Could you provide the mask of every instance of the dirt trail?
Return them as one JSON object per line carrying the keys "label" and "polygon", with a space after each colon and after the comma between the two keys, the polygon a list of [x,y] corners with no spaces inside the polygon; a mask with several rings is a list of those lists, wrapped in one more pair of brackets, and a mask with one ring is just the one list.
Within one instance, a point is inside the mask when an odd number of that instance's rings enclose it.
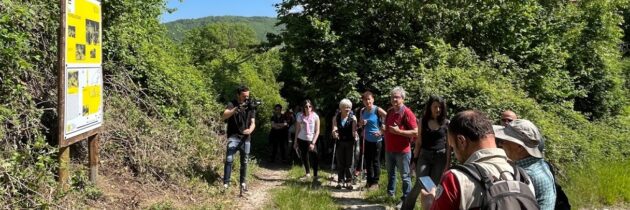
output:
{"label": "dirt trail", "polygon": [[241,201],[238,209],[246,210],[250,210],[261,209],[265,207],[271,199],[270,192],[273,189],[280,187],[284,182],[288,180],[288,169],[277,165],[264,164],[259,167],[254,175],[254,179],[250,187],[248,193],[243,197],[239,199],[243,200]]}
{"label": "dirt trail", "polygon": [[328,180],[321,184],[330,189],[331,195],[338,205],[343,209],[355,209],[378,210],[388,210],[393,208],[388,206],[379,204],[373,204],[366,201],[366,190],[360,190],[359,187],[365,186],[365,182],[358,183],[352,186],[355,188],[353,190],[343,189],[338,189],[334,188],[338,183]]}
{"label": "dirt trail", "polygon": [[[261,164],[255,173],[248,192],[244,197],[240,198],[238,209],[249,210],[261,209],[268,205],[272,198],[270,194],[271,190],[281,187],[286,181],[289,181],[288,174],[288,168],[280,165],[272,164]],[[321,174],[327,178],[322,180],[322,186],[331,192],[331,196],[339,206],[341,209],[356,209],[379,210],[388,210],[394,208],[384,205],[368,203],[365,198],[367,191],[357,189],[361,186],[365,186],[365,182],[358,183],[354,186],[354,190],[340,189],[336,189],[335,187],[337,183],[330,181],[329,174],[325,172]]]}

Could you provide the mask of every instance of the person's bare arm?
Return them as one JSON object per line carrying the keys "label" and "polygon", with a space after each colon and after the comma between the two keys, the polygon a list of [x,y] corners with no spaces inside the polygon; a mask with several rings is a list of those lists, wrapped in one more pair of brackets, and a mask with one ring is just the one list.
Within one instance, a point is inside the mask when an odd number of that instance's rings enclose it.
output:
{"label": "person's bare arm", "polygon": [[227,119],[234,115],[238,110],[238,106],[236,106],[231,103],[230,102],[224,111],[222,115],[222,120],[226,120]]}
{"label": "person's bare arm", "polygon": [[255,125],[255,119],[253,118],[251,119],[251,123],[249,127],[250,128],[248,128],[244,130],[243,129],[243,134],[246,135],[251,135],[249,134],[253,133],[254,130],[256,126]]}
{"label": "person's bare arm", "polygon": [[313,138],[312,144],[315,145],[318,139],[320,131],[320,121],[318,117],[315,123],[315,132]]}
{"label": "person's bare arm", "polygon": [[410,138],[416,137],[418,132],[417,130],[418,130],[417,128],[409,130],[402,130],[397,127],[399,126],[391,126],[387,129],[389,130],[394,134],[395,134]]}
{"label": "person's bare arm", "polygon": [[419,157],[421,145],[422,145],[422,129],[421,124],[422,124],[421,122],[418,126],[417,131],[418,129],[417,139],[415,143],[414,156],[415,157]]}

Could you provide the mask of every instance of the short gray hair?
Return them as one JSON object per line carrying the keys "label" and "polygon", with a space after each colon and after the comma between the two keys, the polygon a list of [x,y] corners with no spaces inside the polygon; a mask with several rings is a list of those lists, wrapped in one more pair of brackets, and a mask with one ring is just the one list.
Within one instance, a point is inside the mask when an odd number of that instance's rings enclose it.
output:
{"label": "short gray hair", "polygon": [[406,98],[406,92],[402,87],[398,86],[395,87],[391,90],[390,95],[394,95],[395,93],[399,93],[403,99]]}
{"label": "short gray hair", "polygon": [[340,109],[346,107],[346,106],[350,108],[352,108],[352,102],[348,99],[345,98],[341,100],[339,104],[339,107]]}

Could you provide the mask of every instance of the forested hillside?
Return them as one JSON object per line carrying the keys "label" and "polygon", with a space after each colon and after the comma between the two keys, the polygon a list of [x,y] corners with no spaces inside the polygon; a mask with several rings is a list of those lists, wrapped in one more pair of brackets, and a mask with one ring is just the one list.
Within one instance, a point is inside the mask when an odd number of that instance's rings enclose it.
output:
{"label": "forested hillside", "polygon": [[276,26],[277,19],[273,17],[251,17],[229,16],[210,16],[212,17],[207,17],[195,19],[185,19],[164,23],[168,31],[168,35],[175,40],[180,41],[184,39],[186,33],[192,29],[204,26],[213,23],[242,24],[252,29],[255,33],[257,39],[261,41],[266,41],[266,34],[271,33],[278,34],[282,28],[282,26]]}
{"label": "forested hillside", "polygon": [[256,17],[216,17],[160,23],[159,16],[168,10],[165,0],[103,0],[103,58],[105,122],[101,142],[100,183],[95,185],[86,180],[86,142],[71,146],[72,168],[69,191],[58,192],[57,174],[57,53],[59,0],[0,0],[0,167],[0,208],[105,208],[109,209],[136,208],[231,209],[238,204],[234,194],[220,192],[226,141],[221,135],[224,125],[219,116],[227,102],[235,96],[235,88],[243,83],[250,87],[252,96],[263,100],[256,119],[255,150],[264,150],[273,104],[293,105],[306,98],[312,99],[323,119],[333,115],[341,99],[347,98],[360,105],[359,93],[368,89],[376,93],[376,104],[385,107],[388,103],[388,93],[395,86],[403,86],[409,93],[405,103],[418,113],[429,95],[441,95],[447,100],[449,115],[465,109],[480,109],[496,119],[502,110],[510,109],[539,126],[547,141],[546,158],[559,169],[559,178],[576,207],[618,206],[630,203],[630,180],[625,175],[630,164],[630,61],[620,49],[622,42],[630,42],[630,2],[626,0],[543,1],[535,0],[509,1],[462,1],[442,0],[420,1],[344,1],[286,0],[280,4],[278,18]]}

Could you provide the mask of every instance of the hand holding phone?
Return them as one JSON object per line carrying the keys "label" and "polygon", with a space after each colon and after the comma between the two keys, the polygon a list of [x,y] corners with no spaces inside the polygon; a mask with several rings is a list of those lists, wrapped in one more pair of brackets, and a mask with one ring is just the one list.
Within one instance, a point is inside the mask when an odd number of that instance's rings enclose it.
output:
{"label": "hand holding phone", "polygon": [[424,176],[419,178],[422,185],[422,187],[425,191],[430,192],[432,188],[435,188],[436,186],[432,180],[429,176]]}

